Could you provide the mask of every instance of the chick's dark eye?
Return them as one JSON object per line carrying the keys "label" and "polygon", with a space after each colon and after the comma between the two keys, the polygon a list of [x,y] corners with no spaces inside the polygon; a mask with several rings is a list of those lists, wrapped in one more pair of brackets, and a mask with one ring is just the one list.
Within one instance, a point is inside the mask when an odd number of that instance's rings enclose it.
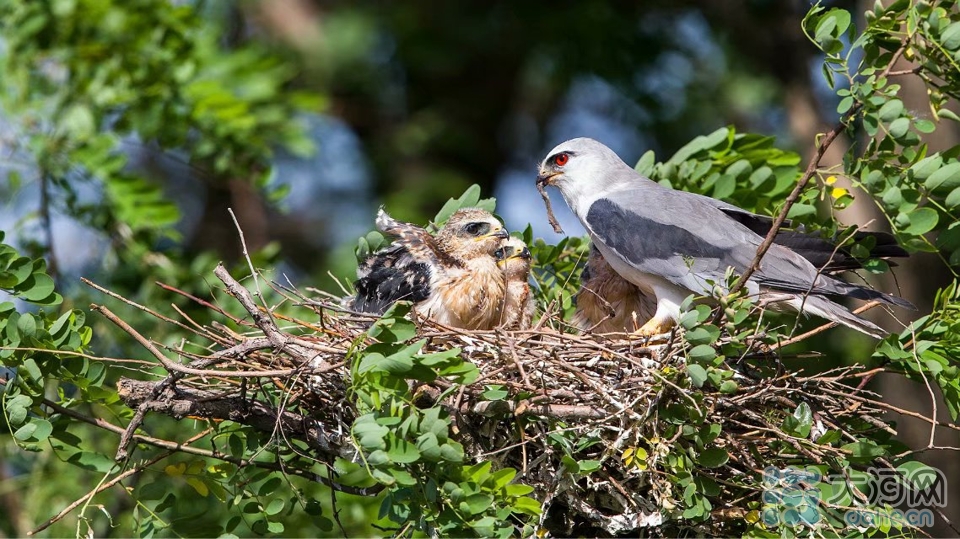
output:
{"label": "chick's dark eye", "polygon": [[504,251],[501,247],[501,249],[497,249],[494,253],[495,258],[498,260],[502,260],[504,257]]}
{"label": "chick's dark eye", "polygon": [[490,225],[486,223],[469,223],[464,227],[464,231],[471,236],[479,236],[484,234],[488,232],[490,228]]}
{"label": "chick's dark eye", "polygon": [[569,155],[565,153],[560,153],[554,157],[554,162],[556,166],[564,166],[569,160]]}

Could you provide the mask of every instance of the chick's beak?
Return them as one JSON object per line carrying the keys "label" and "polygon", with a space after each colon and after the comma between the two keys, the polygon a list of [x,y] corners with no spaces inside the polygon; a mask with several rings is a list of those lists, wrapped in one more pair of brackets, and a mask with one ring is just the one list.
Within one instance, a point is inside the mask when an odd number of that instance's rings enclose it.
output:
{"label": "chick's beak", "polygon": [[531,254],[528,248],[525,247],[519,250],[514,249],[507,258],[511,259],[518,258],[528,260],[532,258]]}

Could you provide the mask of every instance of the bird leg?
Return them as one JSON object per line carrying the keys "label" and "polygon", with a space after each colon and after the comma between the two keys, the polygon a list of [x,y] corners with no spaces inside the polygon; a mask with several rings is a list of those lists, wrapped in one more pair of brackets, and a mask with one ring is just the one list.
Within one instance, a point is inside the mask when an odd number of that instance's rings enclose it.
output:
{"label": "bird leg", "polygon": [[639,338],[650,339],[655,336],[661,336],[669,333],[671,329],[675,326],[675,320],[669,316],[662,317],[654,316],[638,329],[629,335],[633,338]]}

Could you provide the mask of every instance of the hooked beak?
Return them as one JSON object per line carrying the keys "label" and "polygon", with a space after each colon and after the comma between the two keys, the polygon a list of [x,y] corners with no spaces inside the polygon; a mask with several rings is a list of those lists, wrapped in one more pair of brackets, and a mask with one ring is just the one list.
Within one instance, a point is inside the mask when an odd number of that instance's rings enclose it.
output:
{"label": "hooked beak", "polygon": [[547,186],[552,184],[552,179],[561,174],[557,172],[544,171],[537,175],[536,182],[537,186]]}
{"label": "hooked beak", "polygon": [[528,248],[525,247],[518,252],[519,253],[515,252],[510,258],[519,258],[523,259],[528,260],[532,258],[532,256]]}
{"label": "hooked beak", "polygon": [[500,239],[504,239],[509,238],[510,234],[506,229],[502,228],[491,234],[489,235],[491,236]]}

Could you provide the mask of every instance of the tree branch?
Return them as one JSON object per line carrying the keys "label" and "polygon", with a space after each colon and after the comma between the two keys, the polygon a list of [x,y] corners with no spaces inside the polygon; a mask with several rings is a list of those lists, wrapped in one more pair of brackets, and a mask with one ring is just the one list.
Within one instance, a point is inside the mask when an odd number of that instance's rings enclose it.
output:
{"label": "tree branch", "polygon": [[338,435],[324,432],[320,423],[314,419],[288,411],[278,411],[259,401],[205,391],[165,386],[157,395],[155,390],[161,383],[121,378],[117,384],[119,397],[131,408],[143,407],[149,411],[157,412],[179,419],[194,416],[215,420],[228,420],[247,425],[263,432],[272,433],[278,427],[288,436],[305,442],[312,448],[331,458],[339,457],[350,458],[353,452]]}

